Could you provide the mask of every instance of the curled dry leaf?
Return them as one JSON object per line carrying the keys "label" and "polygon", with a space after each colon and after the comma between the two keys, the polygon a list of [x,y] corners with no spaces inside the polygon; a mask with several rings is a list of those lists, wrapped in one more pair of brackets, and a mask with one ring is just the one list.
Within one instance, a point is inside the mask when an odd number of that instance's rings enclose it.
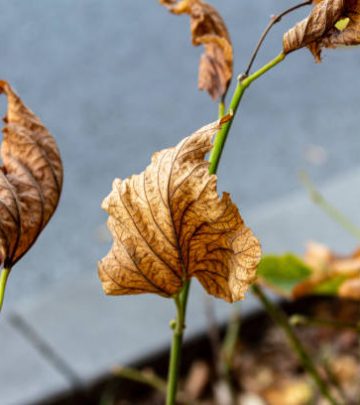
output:
{"label": "curled dry leaf", "polygon": [[192,41],[195,46],[204,45],[205,51],[200,59],[199,72],[199,89],[207,91],[214,100],[225,95],[231,80],[233,72],[233,52],[230,37],[226,26],[222,18],[215,8],[203,1],[199,0],[183,0],[179,1],[165,0],[160,0],[160,3],[164,5],[174,14],[190,14],[191,24]]}
{"label": "curled dry leaf", "polygon": [[339,290],[339,296],[345,298],[356,300],[360,301],[360,273],[359,276],[345,281],[340,287]]}
{"label": "curled dry leaf", "polygon": [[333,253],[327,246],[318,243],[310,242],[308,246],[304,259],[304,261],[312,271],[311,276],[303,282],[299,283],[293,290],[293,296],[296,298],[313,293],[324,292],[329,292],[334,293],[345,298],[360,299],[360,248],[348,256],[340,256]]}
{"label": "curled dry leaf", "polygon": [[208,174],[208,163],[204,158],[211,148],[211,139],[220,126],[219,122],[205,127],[186,138],[175,147],[163,150],[154,154],[151,163],[144,172],[124,180],[116,179],[113,184],[113,190],[103,202],[102,207],[109,213],[108,226],[114,238],[112,247],[107,256],[99,263],[98,270],[105,292],[112,295],[154,293],[168,297],[173,296],[179,292],[186,281],[195,276],[209,293],[230,302],[242,299],[249,285],[254,279],[261,253],[258,240],[254,237],[250,229],[246,227],[237,209],[226,192],[220,200],[216,190],[216,176]]}
{"label": "curled dry leaf", "polygon": [[6,95],[8,100],[7,114],[4,119],[3,138],[1,146],[1,156],[3,164],[0,173],[0,256],[1,264],[10,268],[29,250],[53,214],[57,206],[62,188],[63,172],[60,155],[54,139],[36,115],[26,107],[7,82],[0,80],[0,91]]}
{"label": "curled dry leaf", "polygon": [[[297,24],[284,35],[283,42],[284,53],[288,53],[303,47],[307,46],[314,56],[317,62],[321,62],[321,52],[322,48],[335,48],[339,46],[357,45],[360,44],[360,0],[313,0],[314,6],[309,16],[305,19]],[[344,20],[349,21],[341,29],[338,24],[340,20]]]}

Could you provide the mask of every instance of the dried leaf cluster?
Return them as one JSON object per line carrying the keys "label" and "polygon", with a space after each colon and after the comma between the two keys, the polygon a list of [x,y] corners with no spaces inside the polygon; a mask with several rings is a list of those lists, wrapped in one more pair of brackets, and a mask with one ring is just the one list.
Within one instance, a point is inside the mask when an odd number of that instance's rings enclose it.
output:
{"label": "dried leaf cluster", "polygon": [[189,14],[191,23],[192,42],[194,46],[204,45],[205,51],[200,59],[198,88],[207,91],[213,99],[217,99],[225,95],[230,83],[233,72],[233,52],[230,37],[226,26],[222,18],[216,9],[202,0],[160,0],[160,3],[164,5],[174,14]]}
{"label": "dried leaf cluster", "polygon": [[333,253],[327,246],[317,243],[311,242],[308,246],[304,259],[304,261],[313,272],[310,277],[296,286],[293,291],[293,295],[295,298],[314,293],[333,293],[345,298],[360,300],[360,249],[358,249],[350,255],[346,256],[340,256]]}
{"label": "dried leaf cluster", "polygon": [[[284,53],[288,53],[303,47],[308,47],[314,56],[317,62],[321,62],[321,52],[323,48],[335,48],[341,46],[360,45],[360,0],[313,0],[314,6],[309,16],[297,24],[284,35],[283,42]],[[339,28],[338,22],[346,18],[347,24],[343,27]]]}
{"label": "dried leaf cluster", "polygon": [[309,243],[305,254],[303,260],[291,254],[286,254],[282,256],[268,255],[262,258],[257,274],[259,282],[272,290],[277,294],[286,298],[300,298],[307,295],[336,295],[345,298],[356,300],[360,300],[360,249],[347,256],[341,256],[334,254],[327,246],[314,242]]}
{"label": "dried leaf cluster", "polygon": [[7,116],[4,118],[3,139],[1,146],[1,156],[3,164],[0,173],[0,263],[10,268],[29,250],[53,214],[57,206],[62,188],[63,172],[60,154],[54,139],[36,115],[26,107],[7,82],[0,80],[0,91],[6,95],[8,100]]}
{"label": "dried leaf cluster", "polygon": [[174,147],[155,153],[150,164],[144,172],[124,180],[116,179],[113,184],[113,190],[103,202],[103,207],[109,214],[108,225],[114,239],[112,248],[108,254],[99,264],[99,275],[106,293],[114,295],[129,294],[154,293],[167,297],[173,296],[179,292],[186,281],[195,276],[209,293],[230,302],[242,299],[246,290],[255,277],[256,267],[260,259],[261,252],[258,240],[253,235],[250,229],[246,227],[237,209],[226,192],[220,200],[216,190],[217,177],[208,173],[208,162],[203,159],[212,147],[211,139],[220,127],[219,122],[204,127]]}

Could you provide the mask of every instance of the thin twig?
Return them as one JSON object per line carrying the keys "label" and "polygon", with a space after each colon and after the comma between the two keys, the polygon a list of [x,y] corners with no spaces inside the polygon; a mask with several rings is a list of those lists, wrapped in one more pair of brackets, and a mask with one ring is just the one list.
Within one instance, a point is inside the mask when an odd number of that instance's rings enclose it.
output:
{"label": "thin twig", "polygon": [[242,98],[246,90],[252,83],[285,59],[286,55],[282,52],[276,57],[254,73],[247,77],[239,76],[238,83],[230,103],[228,110],[232,115],[231,119],[223,125],[216,136],[213,148],[212,148],[209,159],[210,164],[209,169],[210,174],[216,174],[217,170],[227,138]]}
{"label": "thin twig", "polygon": [[228,323],[224,339],[223,338],[222,354],[224,365],[226,369],[226,373],[229,374],[233,366],[233,362],[237,343],[240,332],[241,326],[241,319],[239,313],[239,308],[238,306],[236,312],[234,311]]}
{"label": "thin twig", "polygon": [[333,387],[335,388],[339,396],[343,401],[343,404],[347,404],[352,403],[347,399],[347,394],[341,384],[338,378],[333,371],[331,365],[326,357],[323,357],[322,362],[323,367],[328,379]]}
{"label": "thin twig", "polygon": [[[167,391],[167,381],[160,377],[151,370],[143,370],[141,371],[131,367],[117,367],[112,371],[114,376],[118,377],[139,383],[150,387],[161,393],[165,396]],[[196,405],[198,402],[188,399],[185,393],[181,392],[177,392],[176,397],[177,400],[185,404],[192,405]]]}
{"label": "thin twig", "polygon": [[82,380],[76,371],[69,362],[67,362],[63,356],[58,352],[57,348],[53,346],[39,333],[37,328],[28,320],[13,312],[8,318],[8,320],[14,330],[17,330],[22,336],[26,337],[27,343],[40,354],[42,358],[46,359],[47,364],[51,365],[52,368],[57,371],[58,374],[63,376],[72,388],[78,388],[83,386]]}
{"label": "thin twig", "polygon": [[151,371],[140,371],[136,369],[129,367],[118,367],[113,370],[113,375],[119,377],[149,386],[165,395],[167,387],[167,382],[161,378]]}
{"label": "thin twig", "polygon": [[207,330],[212,352],[213,358],[214,359],[213,364],[220,379],[222,376],[222,372],[220,364],[221,360],[220,361],[221,353],[221,335],[219,327],[216,321],[213,298],[207,295],[205,297],[205,312],[207,323]]}
{"label": "thin twig", "polygon": [[296,314],[291,316],[289,320],[292,326],[319,326],[328,327],[336,329],[345,329],[352,330],[360,334],[360,322],[356,324],[348,322],[332,320],[328,319],[321,319],[308,317],[303,315]]}
{"label": "thin twig", "polygon": [[311,4],[313,2],[310,0],[301,3],[292,7],[277,15],[272,16],[270,21],[268,25],[263,32],[254,50],[247,68],[245,71],[245,75],[248,76],[254,63],[259,51],[263,44],[268,34],[274,25],[280,22],[282,18],[288,14],[289,14],[300,8]]}
{"label": "thin twig", "polygon": [[[214,362],[218,383],[222,384],[227,389],[233,405],[237,403],[235,391],[231,376],[231,368],[240,326],[240,322],[238,314],[234,314],[229,321],[223,341],[221,342],[220,330],[216,320],[214,308],[213,297],[207,296],[205,301],[206,305],[205,307],[208,326],[208,334],[213,354]],[[215,387],[215,396],[216,394],[216,384]]]}
{"label": "thin twig", "polygon": [[360,229],[349,219],[344,215],[336,208],[327,201],[315,187],[306,172],[300,173],[300,178],[304,186],[307,190],[313,202],[319,206],[326,214],[341,226],[348,232],[358,240],[360,240]]}
{"label": "thin twig", "polygon": [[321,377],[311,357],[307,352],[302,343],[291,326],[285,313],[275,304],[270,300],[267,297],[260,286],[255,284],[252,288],[253,292],[276,323],[285,333],[293,349],[297,354],[303,367],[312,378],[318,387],[322,395],[333,405],[337,405],[338,403],[333,397],[326,382]]}

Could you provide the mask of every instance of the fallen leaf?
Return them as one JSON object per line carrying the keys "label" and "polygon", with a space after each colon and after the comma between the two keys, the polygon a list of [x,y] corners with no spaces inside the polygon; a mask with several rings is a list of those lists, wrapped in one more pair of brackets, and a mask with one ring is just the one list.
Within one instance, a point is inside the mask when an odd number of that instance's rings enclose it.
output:
{"label": "fallen leaf", "polygon": [[341,286],[339,290],[339,296],[343,298],[346,298],[360,301],[360,274],[359,276],[345,281]]}
{"label": "fallen leaf", "polygon": [[306,405],[312,402],[313,396],[312,390],[310,385],[306,381],[299,379],[291,379],[283,380],[276,385],[270,388],[264,392],[264,398],[266,399],[266,403],[270,405]]}
{"label": "fallen leaf", "polygon": [[356,360],[355,356],[353,356],[346,354],[342,354],[344,355],[339,355],[334,358],[330,360],[330,364],[329,365],[337,381],[342,385],[347,385],[353,383],[358,384],[358,380],[360,371],[360,363]]}
{"label": "fallen leaf", "polygon": [[321,52],[322,48],[335,48],[342,45],[347,46],[360,44],[360,0],[315,0],[313,8],[309,16],[305,19],[297,24],[284,35],[283,42],[283,47],[285,54],[301,48],[307,46],[313,54],[317,62],[321,62]]}
{"label": "fallen leaf", "polygon": [[195,361],[192,365],[189,372],[184,386],[184,390],[188,398],[194,401],[200,398],[205,389],[209,382],[210,378],[210,369],[207,363],[203,361]]}
{"label": "fallen leaf", "polygon": [[160,0],[160,3],[164,5],[174,14],[186,14],[190,15],[191,23],[192,43],[196,46],[203,45],[205,50],[200,60],[198,85],[200,90],[206,90],[214,100],[224,96],[229,86],[233,72],[233,53],[231,41],[227,28],[221,16],[215,8],[202,0],[182,0],[177,2],[170,0]]}
{"label": "fallen leaf", "polygon": [[3,138],[1,146],[1,156],[3,164],[0,173],[0,261],[6,267],[11,268],[31,247],[53,214],[57,206],[62,188],[63,172],[60,155],[54,139],[36,115],[26,107],[7,82],[0,80],[0,92],[6,94],[8,101],[7,113],[4,119]]}
{"label": "fallen leaf", "polygon": [[141,174],[132,176],[125,180],[116,179],[113,184],[113,190],[103,202],[102,207],[109,213],[108,226],[114,238],[112,247],[107,256],[99,263],[98,270],[105,292],[112,295],[154,293],[167,297],[173,296],[179,292],[186,281],[195,276],[209,293],[230,302],[242,299],[249,285],[254,279],[261,252],[258,240],[253,235],[250,229],[246,227],[237,209],[226,192],[220,200],[216,188],[217,176],[208,174],[209,163],[203,159],[212,146],[211,139],[225,120],[204,127],[182,141],[175,147],[163,150],[154,154],[150,165]]}
{"label": "fallen leaf", "polygon": [[334,254],[327,246],[317,243],[311,241],[308,246],[304,259],[305,264],[311,269],[311,275],[304,281],[295,286],[293,290],[293,297],[296,298],[311,294],[330,294],[355,299],[360,299],[359,289],[360,273],[360,249],[347,256],[342,256]]}

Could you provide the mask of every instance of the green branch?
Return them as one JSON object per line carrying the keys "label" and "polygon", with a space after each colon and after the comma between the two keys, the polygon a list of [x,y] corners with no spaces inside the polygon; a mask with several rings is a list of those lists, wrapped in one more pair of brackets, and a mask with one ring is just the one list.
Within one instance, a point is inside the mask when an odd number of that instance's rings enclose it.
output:
{"label": "green branch", "polygon": [[280,53],[277,57],[249,76],[244,78],[240,77],[236,88],[229,106],[228,113],[232,113],[233,115],[230,121],[224,124],[218,133],[215,140],[214,146],[211,152],[209,160],[210,162],[209,172],[212,174],[216,173],[228,135],[230,130],[238,108],[246,89],[255,81],[282,61],[284,60],[286,54]]}
{"label": "green branch", "polygon": [[[179,295],[175,297],[175,301],[177,310],[177,319],[170,324],[173,329],[173,336],[171,348],[168,377],[168,381],[166,405],[174,405],[175,403],[177,388],[179,374],[181,350],[183,334],[185,327],[185,319],[187,302],[190,286],[190,281],[187,281]],[[228,112],[233,114],[231,120],[222,126],[216,137],[212,151],[209,160],[210,164],[209,169],[209,174],[215,174],[217,170],[222,154],[223,149],[233,121],[245,90],[250,86],[252,82],[256,80],[283,60],[286,56],[281,52],[277,57],[248,77],[239,79],[238,84],[233,95]],[[223,117],[225,110],[225,103],[222,99],[219,105],[219,117]]]}
{"label": "green branch", "polygon": [[348,232],[358,240],[360,240],[360,229],[354,225],[352,221],[344,215],[336,208],[327,201],[315,187],[306,173],[302,172],[300,175],[300,178],[304,186],[308,191],[313,202],[319,206],[326,214],[341,226]]}
{"label": "green branch", "polygon": [[261,302],[276,323],[279,325],[286,335],[293,349],[297,354],[302,365],[307,372],[312,378],[318,387],[323,396],[333,405],[337,405],[338,403],[333,397],[326,383],[320,375],[310,356],[305,349],[290,324],[284,312],[270,300],[267,297],[260,286],[255,284],[252,288],[253,292]]}
{"label": "green branch", "polygon": [[166,385],[167,387],[166,381],[161,378],[155,374],[151,371],[141,371],[128,367],[118,367],[113,370],[113,375],[139,383],[146,385],[164,394],[166,393]]}
{"label": "green branch", "polygon": [[352,330],[360,334],[360,321],[356,324],[354,323],[334,320],[330,319],[324,319],[314,318],[298,314],[295,314],[290,317],[289,321],[291,325],[296,326],[316,326],[327,327],[337,329],[345,329]]}
{"label": "green branch", "polygon": [[184,330],[186,325],[185,324],[186,312],[188,295],[190,287],[190,281],[187,281],[184,287],[177,297],[174,298],[177,310],[177,319],[170,324],[173,329],[173,334],[170,357],[167,385],[167,392],[166,405],[174,405],[176,400],[180,366],[181,352],[182,343]]}

